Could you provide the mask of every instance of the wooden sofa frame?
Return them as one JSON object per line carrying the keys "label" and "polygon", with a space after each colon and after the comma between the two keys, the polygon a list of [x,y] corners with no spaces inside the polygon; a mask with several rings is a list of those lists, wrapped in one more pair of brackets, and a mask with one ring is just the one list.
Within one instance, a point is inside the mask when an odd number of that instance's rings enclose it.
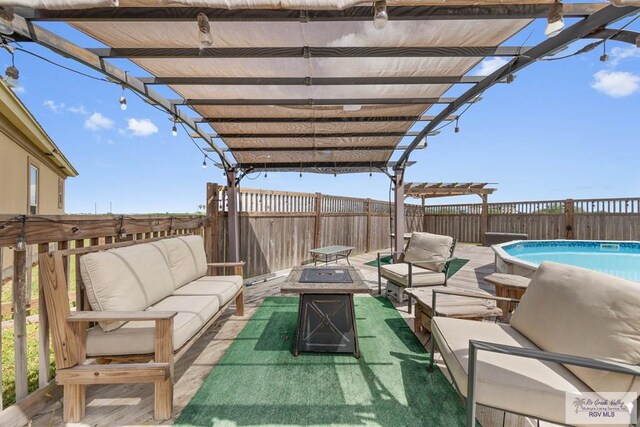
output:
{"label": "wooden sofa frame", "polygon": [[[174,354],[173,347],[173,319],[177,313],[169,311],[81,311],[71,312],[67,288],[67,279],[65,271],[65,256],[78,255],[107,249],[145,243],[158,239],[148,239],[140,242],[125,242],[44,253],[39,256],[42,282],[56,364],[56,383],[63,386],[63,421],[68,422],[78,422],[85,416],[85,385],[131,383],[154,383],[154,420],[166,420],[172,417],[173,401],[174,364],[235,300],[237,316],[244,316],[244,286],[239,290],[230,301],[220,307],[219,311]],[[155,321],[155,350],[153,354],[125,356],[102,357],[87,364],[86,355],[86,336],[89,323],[101,321]],[[227,263],[207,263],[210,268],[230,267],[236,275],[243,276],[244,262]],[[134,362],[107,364],[112,361]]]}

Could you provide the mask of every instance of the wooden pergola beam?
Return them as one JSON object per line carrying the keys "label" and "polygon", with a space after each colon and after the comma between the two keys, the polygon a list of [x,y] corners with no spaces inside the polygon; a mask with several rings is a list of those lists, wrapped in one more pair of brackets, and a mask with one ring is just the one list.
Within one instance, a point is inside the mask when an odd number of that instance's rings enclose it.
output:
{"label": "wooden pergola beam", "polygon": [[[353,117],[221,117],[217,118],[211,117],[197,118],[191,119],[195,122],[214,123],[323,123],[374,122],[403,122],[426,121],[434,120],[435,116],[366,116],[358,117]],[[446,119],[448,122],[454,120],[458,117],[454,115]]]}
{"label": "wooden pergola beam", "polygon": [[482,80],[485,76],[435,76],[413,77],[310,77],[274,77],[270,78],[256,77],[243,77],[239,78],[229,77],[137,77],[144,85],[171,85],[175,86],[186,85],[216,86],[221,85],[243,86],[247,85],[294,86],[315,86],[338,85],[364,85],[411,84],[419,85],[430,84],[475,84]]}
{"label": "wooden pergola beam", "polygon": [[[241,22],[264,21],[274,21],[278,22],[355,21],[371,20],[371,7],[354,7],[342,10],[233,9],[186,7],[170,7],[156,8],[134,7],[119,7],[66,10],[50,10],[18,7],[15,12],[29,20],[44,21],[64,21],[68,22],[79,21],[134,21],[138,22],[153,21],[196,22],[197,13],[205,13],[211,21]],[[549,11],[549,3],[537,4],[466,5],[409,6],[391,6],[387,9],[390,20],[457,20],[480,19],[530,19],[546,17]],[[603,3],[569,3],[564,5],[564,17],[585,17],[605,7]]]}
{"label": "wooden pergola beam", "polygon": [[305,47],[291,47],[209,48],[200,49],[196,47],[190,48],[154,47],[144,48],[93,48],[87,49],[102,58],[169,58],[173,59],[188,58],[315,58],[348,58],[391,57],[482,57],[491,56],[510,57],[525,53],[530,47],[508,47],[495,46],[479,47],[458,46],[450,47]]}
{"label": "wooden pergola beam", "polygon": [[[448,97],[430,98],[372,98],[318,99],[227,99],[214,98],[206,99],[174,99],[170,100],[171,105],[207,106],[226,105],[304,105],[310,106],[319,105],[386,105],[409,104],[450,104],[456,101],[458,98]],[[466,103],[478,102],[479,98],[466,100]]]}

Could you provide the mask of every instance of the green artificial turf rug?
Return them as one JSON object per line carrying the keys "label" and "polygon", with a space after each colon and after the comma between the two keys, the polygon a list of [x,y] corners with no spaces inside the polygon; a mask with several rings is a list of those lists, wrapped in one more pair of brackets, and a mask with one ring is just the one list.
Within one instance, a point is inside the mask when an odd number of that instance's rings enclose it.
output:
{"label": "green artificial turf rug", "polygon": [[428,354],[387,298],[355,297],[355,308],[362,356],[359,360],[348,354],[302,353],[296,358],[291,354],[294,346],[298,297],[269,297],[264,301],[226,352],[176,421],[179,426],[299,426],[320,425],[353,426],[464,426],[465,414],[463,403],[438,368],[432,373],[427,372]]}
{"label": "green artificial turf rug", "polygon": [[[457,258],[451,262],[448,272],[448,277],[450,278],[455,274],[465,265],[469,262],[469,259]],[[391,256],[387,256],[380,259],[380,265],[386,265],[391,264],[391,260],[392,260]],[[373,260],[364,264],[367,265],[377,267],[378,264],[377,260]]]}

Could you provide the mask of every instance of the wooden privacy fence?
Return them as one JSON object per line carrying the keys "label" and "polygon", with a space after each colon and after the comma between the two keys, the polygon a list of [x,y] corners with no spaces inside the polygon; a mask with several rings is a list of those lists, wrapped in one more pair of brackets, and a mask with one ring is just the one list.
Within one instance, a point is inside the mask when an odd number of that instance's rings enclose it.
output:
{"label": "wooden privacy fence", "polygon": [[482,212],[482,204],[466,204],[425,206],[424,230],[433,233],[449,235],[461,241],[478,243],[482,241],[482,230],[481,223],[484,215],[487,222],[487,232],[501,232],[526,233],[531,240],[562,239],[595,240],[640,240],[640,198],[617,198],[613,199],[576,199],[498,203],[488,203],[486,212]]}
{"label": "wooden privacy fence", "polygon": [[[33,414],[46,405],[48,400],[60,398],[60,393],[50,386],[50,353],[49,328],[43,291],[38,285],[40,281],[32,262],[35,254],[48,252],[53,250],[95,246],[121,242],[124,247],[131,241],[152,240],[173,235],[198,234],[202,235],[209,224],[206,217],[198,215],[127,215],[123,216],[105,215],[56,215],[46,216],[0,215],[0,272],[5,271],[11,282],[11,306],[3,304],[0,313],[8,318],[3,326],[0,316],[0,327],[4,327],[3,333],[13,332],[15,388],[15,397],[19,403],[0,413],[1,425],[23,425],[27,423],[26,412]],[[65,261],[69,290],[73,291],[72,298],[80,308],[88,307],[78,267],[80,261],[76,255],[70,255]],[[37,384],[29,384],[28,373],[28,348],[37,347],[37,374],[31,372],[31,378],[37,379]],[[33,317],[28,323],[37,323],[37,334],[28,343],[27,317],[31,310]],[[2,264],[9,257],[12,267],[9,275]],[[5,371],[0,360],[0,379],[4,379]],[[0,282],[9,287],[8,277],[0,277]],[[15,250],[21,242],[25,242],[25,250]],[[34,388],[40,388],[37,392],[28,394]],[[0,410],[4,407],[0,396]],[[32,299],[31,295],[37,292],[38,296]]]}
{"label": "wooden privacy fence", "polygon": [[[335,196],[316,193],[303,193],[239,188],[238,204],[240,223],[240,259],[246,261],[245,270],[247,277],[260,276],[310,261],[308,249],[332,245],[354,246],[354,253],[368,252],[390,247],[392,203],[369,199]],[[212,223],[210,236],[218,261],[227,260],[227,202],[226,187],[210,183],[207,187],[207,211]],[[405,231],[422,231],[424,226],[421,206],[405,204]]]}

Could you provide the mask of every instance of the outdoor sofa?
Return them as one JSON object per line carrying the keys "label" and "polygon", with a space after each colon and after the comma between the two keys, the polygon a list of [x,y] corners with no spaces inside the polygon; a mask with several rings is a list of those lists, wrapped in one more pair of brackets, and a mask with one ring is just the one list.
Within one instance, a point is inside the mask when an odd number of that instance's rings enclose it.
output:
{"label": "outdoor sofa", "polygon": [[[433,333],[430,368],[433,368],[434,343],[438,347],[456,388],[467,401],[467,426],[475,425],[475,403],[560,424],[566,424],[566,393],[574,393],[580,396],[588,392],[614,392],[622,399],[626,392],[640,392],[640,284],[590,270],[545,261],[538,269],[522,298],[509,325],[441,317],[433,317],[432,322]],[[452,291],[436,291],[432,305],[437,306],[437,296]],[[486,299],[486,294],[478,297]]]}
{"label": "outdoor sofa", "polygon": [[[68,422],[78,422],[85,414],[85,385],[119,383],[155,383],[154,418],[161,420],[171,418],[173,406],[173,366],[176,359],[183,355],[193,342],[204,333],[226,308],[235,301],[237,315],[243,315],[243,292],[242,263],[207,264],[202,237],[194,235],[169,238],[138,244],[131,242],[114,244],[112,249],[82,255],[79,262],[81,276],[92,311],[70,312],[63,256],[69,255],[63,251],[41,254],[40,264],[44,271],[44,289],[56,361],[56,383],[64,385],[63,419]],[[236,274],[229,276],[206,276],[208,267],[231,266]],[[98,363],[85,363],[87,357],[94,358]],[[129,362],[107,364],[112,361]]]}

